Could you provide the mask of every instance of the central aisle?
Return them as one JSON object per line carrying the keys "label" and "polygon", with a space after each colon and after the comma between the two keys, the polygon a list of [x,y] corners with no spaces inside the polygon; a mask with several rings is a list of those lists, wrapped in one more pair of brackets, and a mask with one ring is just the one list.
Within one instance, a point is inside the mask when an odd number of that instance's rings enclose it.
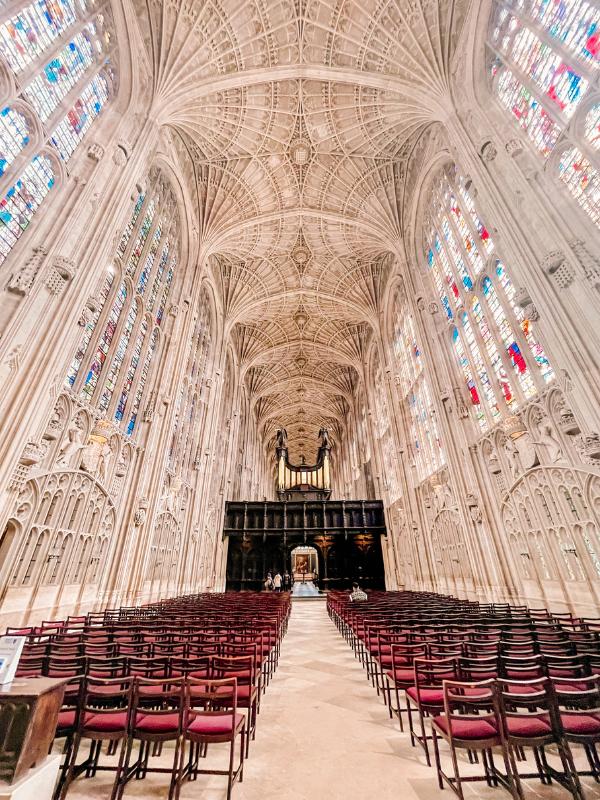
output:
{"label": "central aisle", "polygon": [[426,797],[431,800],[451,793],[438,791],[434,772],[423,766],[422,751],[411,747],[407,737],[399,735],[396,724],[389,719],[387,711],[366,678],[366,674],[327,615],[325,601],[294,601],[288,632],[283,641],[279,666],[262,704],[256,741],[252,743],[250,758],[245,767],[244,783],[235,787],[233,800],[361,800],[375,797],[379,800],[414,800]]}

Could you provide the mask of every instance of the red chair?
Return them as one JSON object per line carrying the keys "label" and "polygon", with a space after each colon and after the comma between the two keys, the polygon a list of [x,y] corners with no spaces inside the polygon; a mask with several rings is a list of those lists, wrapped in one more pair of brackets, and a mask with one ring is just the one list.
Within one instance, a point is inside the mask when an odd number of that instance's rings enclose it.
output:
{"label": "red chair", "polygon": [[[440,790],[446,784],[456,793],[460,800],[464,800],[462,783],[466,781],[486,781],[489,787],[501,784],[508,789],[515,800],[521,800],[519,793],[512,776],[514,771],[509,752],[504,740],[500,713],[494,679],[473,682],[444,681],[443,690],[444,697],[443,712],[431,720],[435,760]],[[470,754],[477,751],[482,752],[483,775],[460,776],[457,750],[466,750]],[[439,738],[444,739],[449,745],[454,775],[450,776],[442,769],[439,747]],[[501,773],[496,769],[493,758],[493,749],[500,749],[505,767],[505,774]]]}
{"label": "red chair", "polygon": [[[568,743],[581,745],[584,749],[590,767],[589,774],[593,776],[596,781],[600,783],[600,760],[598,755],[597,746],[600,741],[600,676],[594,675],[583,679],[561,678],[552,678],[556,698],[559,710],[563,736]],[[580,770],[578,774],[587,774]]]}
{"label": "red chair", "polygon": [[[85,683],[82,706],[80,710],[77,729],[74,737],[70,761],[62,791],[66,793],[74,777],[84,772],[86,777],[94,777],[98,770],[114,770],[116,773],[110,800],[116,800],[122,795],[122,781],[127,745],[131,724],[131,714],[134,683],[134,678],[116,678],[110,679],[88,678]],[[98,765],[103,741],[107,741],[116,746],[121,745],[117,766]],[[83,739],[91,741],[89,757],[80,765],[76,764],[79,748]]]}
{"label": "red chair", "polygon": [[[386,683],[387,703],[390,719],[394,712],[398,715],[400,730],[404,731],[402,715],[407,709],[402,707],[400,691],[405,691],[415,683],[414,670],[414,662],[416,658],[425,658],[428,654],[427,644],[422,643],[418,644],[392,644],[391,648],[392,668],[386,672]],[[396,701],[396,706],[392,706],[391,693],[393,685]]]}
{"label": "red chair", "polygon": [[[254,654],[235,656],[214,656],[212,660],[212,673],[213,679],[220,680],[231,678],[235,678],[237,682],[237,693],[236,697],[237,707],[245,709],[247,713],[246,734],[246,757],[248,756],[250,738],[255,739],[259,692],[258,687],[256,658]],[[231,701],[230,690],[226,686],[224,691],[225,697],[223,706],[227,707]]]}
{"label": "red chair", "polygon": [[[237,682],[235,678],[220,680],[201,680],[187,678],[186,705],[187,716],[184,721],[183,742],[180,752],[180,761],[175,780],[174,793],[174,800],[178,800],[182,783],[186,780],[195,780],[199,774],[224,775],[228,776],[227,800],[231,798],[232,787],[237,779],[242,783],[245,751],[245,715],[237,712]],[[216,743],[229,743],[229,762],[227,770],[209,769],[200,769],[198,765],[199,760],[206,752],[207,745]],[[235,766],[235,749],[238,736],[240,740],[239,761]],[[223,703],[227,691],[231,696],[230,707],[224,710]],[[186,745],[188,749],[187,763],[185,763],[185,755]]]}
{"label": "red chair", "polygon": [[[122,794],[124,787],[131,778],[142,779],[149,773],[170,774],[169,798],[173,795],[180,766],[180,753],[186,707],[186,687],[184,678],[154,679],[142,677],[136,677],[134,685],[131,718],[131,724],[123,767],[120,774],[118,796]],[[158,755],[161,751],[163,743],[168,741],[175,742],[172,767],[148,766],[151,753]],[[130,766],[132,747],[139,741],[139,752],[136,761]],[[148,706],[148,697],[154,698],[154,703]]]}
{"label": "red chair", "polygon": [[[551,784],[553,777],[559,782],[578,800],[584,800],[578,775],[576,771],[568,742],[564,737],[552,680],[545,678],[525,682],[501,679],[497,682],[500,713],[504,737],[511,757],[511,762],[516,764],[515,755],[522,753],[526,748],[530,748],[534,756],[536,767],[536,773],[519,774],[515,769],[514,779],[518,786],[521,778],[538,777],[543,784]],[[563,769],[562,773],[552,768],[548,763],[545,748],[549,745],[556,746]]]}
{"label": "red chair", "polygon": [[55,739],[65,739],[62,752],[64,757],[61,766],[53,797],[57,800],[64,797],[67,789],[63,790],[69,767],[71,763],[74,738],[79,725],[79,716],[84,704],[84,695],[85,679],[83,675],[70,676],[65,685],[65,691],[62,705],[58,715]]}
{"label": "red chair", "polygon": [[[454,658],[440,659],[416,658],[414,662],[414,684],[406,690],[408,720],[412,745],[415,746],[415,742],[419,742],[424,749],[427,765],[431,766],[428,744],[430,737],[426,734],[425,723],[425,717],[435,717],[443,711],[444,703],[443,680],[456,681],[459,676],[458,659]],[[419,718],[420,733],[415,732],[412,713],[413,707],[416,711]]]}

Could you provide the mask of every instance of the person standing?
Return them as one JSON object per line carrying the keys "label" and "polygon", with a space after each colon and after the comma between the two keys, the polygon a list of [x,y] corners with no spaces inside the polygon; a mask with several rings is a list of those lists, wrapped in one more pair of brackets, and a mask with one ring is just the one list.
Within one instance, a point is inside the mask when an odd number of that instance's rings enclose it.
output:
{"label": "person standing", "polygon": [[273,585],[275,592],[281,592],[282,588],[282,578],[281,573],[277,572],[273,580]]}
{"label": "person standing", "polygon": [[269,572],[264,582],[264,586],[265,590],[269,592],[273,590],[273,581],[271,573]]}
{"label": "person standing", "polygon": [[290,591],[291,587],[291,577],[290,573],[286,570],[283,576],[283,590],[286,592]]}

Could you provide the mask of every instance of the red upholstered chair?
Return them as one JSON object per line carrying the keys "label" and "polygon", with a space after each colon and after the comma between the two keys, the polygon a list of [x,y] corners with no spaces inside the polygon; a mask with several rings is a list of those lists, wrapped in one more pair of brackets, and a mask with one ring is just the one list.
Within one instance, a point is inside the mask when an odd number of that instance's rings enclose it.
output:
{"label": "red upholstered chair", "polygon": [[[514,769],[504,740],[494,678],[482,681],[470,682],[444,681],[443,688],[444,701],[442,713],[431,720],[435,761],[440,789],[447,785],[463,800],[463,781],[485,781],[489,786],[496,786],[500,783],[509,790],[515,800],[521,800],[512,776]],[[460,776],[457,750],[466,750],[470,754],[478,750],[482,753],[483,775]],[[440,737],[449,745],[454,775],[448,775],[442,768],[439,746]],[[505,772],[501,773],[496,768],[493,757],[493,749],[500,750],[504,763]]]}
{"label": "red upholstered chair", "polygon": [[492,680],[498,678],[498,658],[494,656],[489,656],[485,655],[481,657],[470,657],[464,656],[459,659],[459,665],[461,680],[473,682]]}
{"label": "red upholstered chair", "polygon": [[[415,680],[414,671],[414,662],[416,658],[425,658],[428,654],[428,646],[424,643],[418,644],[392,644],[391,649],[392,666],[390,670],[386,671],[386,685],[385,690],[390,719],[394,712],[398,717],[401,731],[404,731],[402,716],[406,711],[401,704],[401,692],[414,685]],[[393,686],[396,703],[393,707],[391,694]]]}
{"label": "red upholstered chair", "polygon": [[84,703],[84,693],[85,679],[83,675],[70,676],[65,685],[65,691],[62,705],[58,715],[55,739],[65,739],[63,747],[63,759],[53,797],[57,800],[64,797],[67,789],[63,790],[72,756],[72,748],[74,739],[79,723],[79,716]]}
{"label": "red upholstered chair", "polygon": [[[238,656],[214,656],[212,660],[212,678],[218,680],[233,678],[237,679],[237,693],[236,697],[237,707],[245,709],[247,713],[246,732],[246,757],[248,756],[250,738],[255,739],[259,691],[258,692],[258,673],[256,665],[256,656],[251,654]],[[223,707],[228,707],[232,700],[231,694],[227,685],[223,690],[224,696]]]}
{"label": "red upholstered chair", "polygon": [[[228,779],[227,792],[227,800],[230,800],[233,785],[236,780],[242,781],[245,751],[245,715],[237,711],[237,680],[233,678],[221,680],[203,680],[188,678],[186,686],[186,714],[183,731],[183,741],[180,757],[180,763],[175,779],[174,800],[178,800],[182,783],[186,780],[195,780],[199,774],[226,775]],[[205,755],[208,744],[229,743],[229,763],[227,769],[200,769],[198,765],[201,757]],[[239,762],[235,765],[235,750],[238,737],[240,738]],[[231,696],[230,707],[224,710],[223,702],[227,693]],[[185,757],[186,747],[188,751],[187,763]]]}
{"label": "red upholstered chair", "polygon": [[547,670],[544,658],[540,654],[527,656],[499,656],[499,671],[501,677],[507,679],[507,688],[509,692],[513,684],[521,684],[518,692],[529,691],[533,693],[538,693],[540,684],[528,683],[538,678],[542,681],[547,675]]}
{"label": "red upholstered chair", "polygon": [[600,760],[598,755],[597,746],[600,741],[600,675],[594,675],[582,679],[564,678],[552,678],[556,698],[559,710],[563,736],[569,743],[581,745],[584,749],[590,768],[589,773],[600,783]]}
{"label": "red upholstered chair", "polygon": [[[427,765],[431,766],[428,744],[430,737],[426,734],[425,717],[433,717],[443,712],[444,703],[443,680],[456,681],[459,676],[458,658],[438,659],[416,658],[414,662],[414,684],[406,689],[407,709],[411,739],[413,747],[417,741],[424,749]],[[412,711],[413,707],[419,716],[419,734],[414,730]]]}
{"label": "red upholstered chair", "polygon": [[[83,692],[83,701],[80,710],[77,729],[73,741],[71,756],[64,785],[65,794],[75,776],[84,772],[86,777],[94,777],[98,769],[105,770],[115,770],[116,773],[110,800],[115,800],[121,796],[123,769],[131,723],[131,714],[134,683],[135,678],[119,678],[105,679],[88,677]],[[121,745],[117,767],[99,765],[102,741],[108,741],[116,746]],[[91,741],[89,757],[80,765],[76,764],[79,748],[83,738]]]}
{"label": "red upholstered chair", "polygon": [[233,641],[226,642],[222,644],[222,656],[237,656],[244,655],[253,657],[256,668],[256,685],[258,690],[257,713],[260,713],[260,702],[264,678],[262,668],[265,662],[265,658],[261,652],[262,636],[257,639],[253,637],[245,637],[243,641],[238,637],[234,637]]}
{"label": "red upholstered chair", "polygon": [[[126,784],[131,778],[144,779],[149,772],[171,775],[169,797],[172,797],[175,788],[177,775],[181,767],[180,759],[181,741],[186,710],[186,691],[185,678],[156,679],[141,677],[135,677],[131,717],[131,724],[123,767],[121,771],[119,792],[122,793]],[[149,767],[150,756],[160,754],[163,743],[169,741],[175,742],[172,768],[155,766]],[[130,766],[131,754],[135,742],[139,742],[139,752],[135,763]],[[148,705],[148,697],[155,699],[153,705]]]}
{"label": "red upholstered chair", "polygon": [[[584,800],[581,787],[568,742],[563,735],[560,715],[552,681],[546,678],[524,682],[501,679],[497,681],[499,706],[504,738],[510,754],[512,763],[516,763],[514,756],[528,748],[532,750],[536,766],[536,773],[519,774],[515,769],[514,779],[518,786],[520,778],[538,777],[545,784],[550,784],[555,777],[577,800]],[[562,774],[548,764],[545,748],[549,745],[555,745],[563,767]]]}
{"label": "red upholstered chair", "polygon": [[16,677],[23,678],[39,677],[44,674],[46,666],[46,652],[47,646],[44,644],[28,646],[22,653],[17,667]]}
{"label": "red upholstered chair", "polygon": [[386,690],[385,679],[385,673],[393,669],[392,646],[394,645],[411,644],[410,634],[406,631],[386,628],[378,631],[376,643],[370,647],[370,667],[372,676],[377,690],[377,694],[383,693],[384,704],[388,705],[388,694]]}

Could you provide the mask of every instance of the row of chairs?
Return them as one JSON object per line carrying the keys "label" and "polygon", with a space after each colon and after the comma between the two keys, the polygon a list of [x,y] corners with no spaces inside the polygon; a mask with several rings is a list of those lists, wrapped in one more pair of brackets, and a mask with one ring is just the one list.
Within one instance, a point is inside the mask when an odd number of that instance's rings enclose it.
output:
{"label": "row of chairs", "polygon": [[[254,737],[258,702],[258,689],[255,683],[237,683],[245,678],[231,675],[235,665],[214,659],[208,674],[221,676],[198,678],[192,676],[155,679],[132,677],[113,679],[74,679],[69,683],[67,706],[60,712],[56,736],[65,739],[65,756],[55,797],[64,798],[74,778],[80,775],[94,777],[98,770],[112,769],[115,773],[110,800],[121,798],[129,781],[157,773],[169,775],[169,799],[177,800],[183,781],[197,779],[199,774],[227,775],[227,800],[236,780],[242,781],[250,737]],[[206,757],[208,744],[226,743],[230,746],[227,769],[199,768],[200,759]],[[150,763],[151,756],[159,756],[165,743],[175,746],[170,766],[157,766]],[[119,754],[115,767],[99,763],[103,743],[108,743],[108,755]],[[77,764],[81,744],[87,740],[90,744],[89,755]],[[251,672],[251,667],[237,663],[235,667],[242,673]],[[132,757],[135,744],[138,748],[137,756]]]}
{"label": "row of chairs", "polygon": [[[432,740],[440,785],[448,784],[463,798],[456,750],[466,748],[472,761],[481,749],[484,776],[470,776],[465,780],[484,779],[491,785],[504,784],[516,798],[523,796],[516,761],[523,757],[526,745],[533,749],[537,775],[544,783],[555,777],[578,798],[582,796],[580,780],[574,766],[569,744],[575,742],[582,744],[589,766],[589,774],[600,781],[600,771],[596,744],[600,739],[600,654],[594,620],[562,619],[538,609],[532,619],[523,608],[481,612],[479,605],[437,595],[412,593],[389,593],[383,596],[370,596],[368,602],[352,603],[343,594],[331,595],[327,603],[330,616],[367,670],[367,674],[388,707],[390,717],[396,715],[403,731],[403,713],[408,717],[411,744],[423,746],[427,764],[431,764],[429,744]],[[438,741],[441,737],[449,744],[455,774],[451,778],[441,769]],[[557,746],[563,770],[557,772],[549,766],[544,748],[549,742]],[[494,768],[492,751],[500,747],[506,765],[503,776]],[[443,617],[445,608],[451,620],[447,627],[431,623],[431,619]]]}
{"label": "row of chairs", "polygon": [[[76,776],[93,777],[100,770],[115,770],[111,798],[120,797],[130,779],[143,779],[148,773],[167,772],[170,776],[170,797],[177,797],[183,780],[195,780],[200,773],[228,775],[228,798],[235,781],[243,778],[243,764],[256,730],[261,698],[276,668],[291,608],[288,594],[245,593],[241,595],[216,594],[181,597],[138,608],[111,609],[69,619],[47,621],[34,628],[10,629],[10,633],[27,637],[17,674],[24,677],[49,676],[65,681],[64,703],[59,716],[56,739],[64,740],[64,758],[54,798],[63,799]],[[225,770],[199,769],[199,759],[206,757],[209,743],[229,742],[229,767]],[[160,755],[163,742],[175,742],[175,754],[171,767],[156,766],[151,757]],[[89,739],[90,754],[79,764],[80,744]],[[117,760],[103,758],[102,742],[107,742],[106,756],[118,755]],[[234,765],[234,751],[239,740],[241,751]],[[139,751],[132,764],[132,748],[138,742]]]}

